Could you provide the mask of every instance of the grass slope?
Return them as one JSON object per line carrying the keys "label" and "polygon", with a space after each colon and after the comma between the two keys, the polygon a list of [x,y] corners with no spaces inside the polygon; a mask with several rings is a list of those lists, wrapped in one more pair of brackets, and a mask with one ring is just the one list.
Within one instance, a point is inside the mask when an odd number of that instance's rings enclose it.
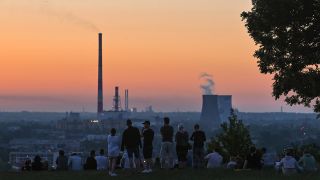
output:
{"label": "grass slope", "polygon": [[73,180],[107,180],[116,179],[121,180],[125,179],[138,180],[276,180],[280,179],[295,180],[315,180],[320,179],[320,173],[310,174],[299,174],[294,176],[286,177],[272,170],[254,171],[240,171],[218,170],[198,170],[189,169],[185,170],[158,170],[150,174],[142,174],[138,173],[134,174],[129,172],[123,171],[118,171],[119,175],[118,177],[111,177],[107,175],[107,172],[25,172],[21,173],[9,172],[0,172],[0,180]]}

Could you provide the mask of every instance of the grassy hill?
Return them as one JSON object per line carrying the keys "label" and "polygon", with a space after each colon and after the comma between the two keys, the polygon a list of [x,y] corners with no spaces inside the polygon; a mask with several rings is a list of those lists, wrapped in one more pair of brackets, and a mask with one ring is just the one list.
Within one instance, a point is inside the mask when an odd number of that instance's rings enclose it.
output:
{"label": "grassy hill", "polygon": [[297,180],[315,180],[320,179],[320,173],[310,174],[299,174],[294,176],[286,177],[272,170],[254,171],[240,171],[218,170],[198,170],[189,169],[185,170],[158,170],[150,174],[142,174],[138,173],[134,174],[129,172],[122,171],[118,171],[119,175],[118,177],[112,177],[108,176],[107,172],[25,172],[21,173],[11,172],[0,172],[0,180],[69,180],[73,179],[80,180],[103,180],[116,179],[123,180],[121,179],[142,180],[276,180],[280,179]]}

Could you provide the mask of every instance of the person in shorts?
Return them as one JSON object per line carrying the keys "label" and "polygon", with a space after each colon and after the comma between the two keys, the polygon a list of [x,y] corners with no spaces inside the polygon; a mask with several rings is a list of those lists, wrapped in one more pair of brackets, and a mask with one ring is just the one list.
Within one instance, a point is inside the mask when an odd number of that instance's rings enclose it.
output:
{"label": "person in shorts", "polygon": [[152,166],[153,162],[152,158],[153,150],[153,146],[154,132],[150,127],[150,121],[146,121],[143,123],[144,127],[142,130],[143,143],[143,147],[144,165],[144,171],[143,169],[142,173],[148,173],[152,172]]}
{"label": "person in shorts", "polygon": [[120,140],[119,136],[116,136],[116,129],[114,128],[111,129],[111,133],[108,137],[108,148],[109,166],[109,175],[112,176],[117,176],[117,174],[115,172],[116,165],[117,163],[117,159],[119,155],[120,151],[120,146],[119,148]]}
{"label": "person in shorts", "polygon": [[170,119],[167,117],[165,117],[164,120],[164,125],[161,127],[160,132],[162,137],[161,152],[160,151],[161,158],[161,168],[165,168],[166,166],[166,160],[168,161],[169,167],[170,168],[172,169],[174,165],[173,164],[173,156],[174,152],[173,143],[174,130],[172,126],[170,124]]}

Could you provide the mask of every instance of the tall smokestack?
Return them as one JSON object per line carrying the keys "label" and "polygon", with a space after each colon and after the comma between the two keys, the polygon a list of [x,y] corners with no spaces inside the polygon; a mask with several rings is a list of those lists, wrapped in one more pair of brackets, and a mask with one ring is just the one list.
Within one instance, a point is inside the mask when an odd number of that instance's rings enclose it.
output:
{"label": "tall smokestack", "polygon": [[104,113],[103,112],[103,71],[102,66],[103,68],[102,59],[102,33],[100,33],[98,34],[99,38],[99,41],[98,58],[98,105],[97,110],[98,114]]}
{"label": "tall smokestack", "polygon": [[127,88],[125,91],[125,111],[129,111],[129,92]]}

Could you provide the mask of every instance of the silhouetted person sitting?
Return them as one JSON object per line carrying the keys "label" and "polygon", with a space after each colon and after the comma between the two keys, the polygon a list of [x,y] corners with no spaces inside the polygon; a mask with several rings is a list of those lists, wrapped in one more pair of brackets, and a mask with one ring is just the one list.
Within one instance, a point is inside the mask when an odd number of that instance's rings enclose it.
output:
{"label": "silhouetted person sitting", "polygon": [[291,175],[296,173],[300,170],[300,166],[299,166],[297,161],[296,160],[293,156],[293,149],[289,148],[288,147],[285,151],[286,154],[284,158],[282,158],[279,164],[279,168],[282,169],[283,174],[286,175]]}
{"label": "silhouetted person sitting", "polygon": [[301,165],[304,172],[316,172],[317,170],[317,161],[315,159],[313,155],[312,156],[308,150],[305,150],[303,155],[300,159],[298,163],[300,164],[298,165]]}
{"label": "silhouetted person sitting", "polygon": [[22,166],[22,171],[31,171],[32,167],[31,166],[32,163],[30,159],[27,159],[25,162],[23,168]]}
{"label": "silhouetted person sitting", "polygon": [[244,163],[243,169],[249,169],[260,170],[262,168],[261,159],[262,158],[260,153],[257,152],[256,147],[252,146],[250,149],[250,153],[248,154]]}
{"label": "silhouetted person sitting", "polygon": [[43,165],[41,161],[41,157],[38,155],[36,155],[33,162],[32,163],[32,170],[35,171],[39,171],[43,170]]}
{"label": "silhouetted person sitting", "polygon": [[68,165],[69,169],[73,171],[78,171],[82,170],[82,159],[80,155],[76,153],[72,153],[70,157],[69,156]]}
{"label": "silhouetted person sitting", "polygon": [[95,158],[97,162],[97,170],[106,170],[108,167],[108,159],[105,155],[105,153],[104,149],[100,149],[100,154],[97,156]]}
{"label": "silhouetted person sitting", "polygon": [[227,164],[227,169],[236,169],[238,165],[237,164],[236,157],[232,156],[231,155],[229,162]]}
{"label": "silhouetted person sitting", "polygon": [[222,167],[223,157],[214,149],[204,158],[208,161],[207,166],[207,168],[218,168]]}
{"label": "silhouetted person sitting", "polygon": [[68,159],[65,155],[65,152],[62,150],[60,150],[59,153],[59,155],[56,160],[56,166],[57,164],[56,170],[58,170],[63,171],[68,170]]}
{"label": "silhouetted person sitting", "polygon": [[84,169],[87,170],[97,170],[97,162],[95,158],[95,152],[93,149],[90,153],[90,157],[88,157],[84,166]]}
{"label": "silhouetted person sitting", "polygon": [[235,158],[237,165],[235,169],[243,169],[244,163],[244,159],[239,155],[238,154]]}

